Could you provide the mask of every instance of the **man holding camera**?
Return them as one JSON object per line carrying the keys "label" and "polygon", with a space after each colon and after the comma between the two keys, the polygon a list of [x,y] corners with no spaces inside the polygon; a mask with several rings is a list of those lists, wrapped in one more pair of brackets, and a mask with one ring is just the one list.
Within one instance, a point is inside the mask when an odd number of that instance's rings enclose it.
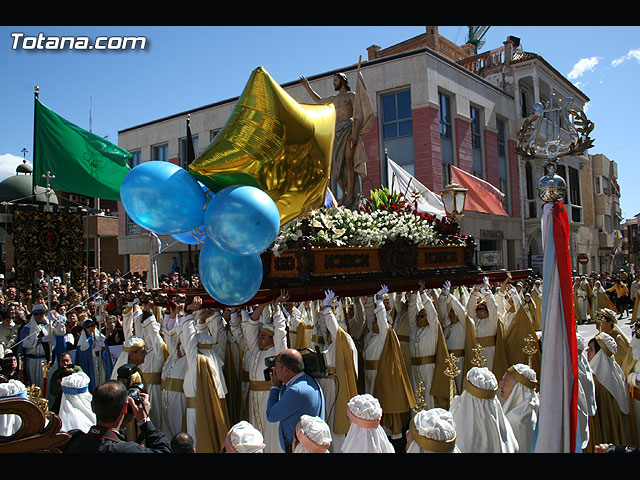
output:
{"label": "man holding camera", "polygon": [[[116,380],[110,380],[96,387],[93,393],[92,409],[96,416],[96,423],[86,434],[80,431],[74,432],[70,440],[63,448],[63,453],[172,453],[170,439],[154,426],[146,413],[150,410],[148,395],[143,393],[138,394],[140,398],[138,403],[130,396],[124,384]],[[120,432],[120,428],[131,416],[134,418],[143,436],[143,445],[136,442],[126,441],[124,436]]]}
{"label": "man holding camera", "polygon": [[318,383],[308,374],[304,370],[305,366],[302,354],[296,349],[285,349],[276,356],[274,368],[271,373],[272,386],[270,390],[266,413],[268,422],[279,422],[279,436],[281,446],[286,453],[291,453],[296,426],[304,414],[324,419],[325,413],[324,395]]}
{"label": "man holding camera", "polygon": [[49,393],[54,399],[51,409],[54,413],[58,414],[62,395],[62,386],[61,388],[62,379],[74,373],[83,372],[82,368],[78,365],[74,365],[71,356],[69,352],[64,352],[58,356],[58,367],[51,375],[49,386]]}

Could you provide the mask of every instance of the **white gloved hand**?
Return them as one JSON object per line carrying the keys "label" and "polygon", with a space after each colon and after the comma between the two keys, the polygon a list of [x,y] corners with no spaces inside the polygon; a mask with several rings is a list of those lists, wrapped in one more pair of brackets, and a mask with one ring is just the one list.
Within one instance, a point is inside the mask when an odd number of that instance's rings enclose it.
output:
{"label": "white gloved hand", "polygon": [[484,291],[490,291],[490,287],[489,278],[485,276],[483,279],[483,285],[481,290]]}
{"label": "white gloved hand", "polygon": [[448,296],[450,292],[450,289],[451,285],[450,281],[446,280],[444,283],[443,288],[441,295],[446,296]]}
{"label": "white gloved hand", "polygon": [[381,289],[378,291],[376,295],[383,295],[388,293],[389,291],[388,287],[385,285],[381,285]]}
{"label": "white gloved hand", "polygon": [[335,293],[331,290],[330,289],[325,291],[325,297],[322,303],[322,307],[329,306],[332,304],[335,297]]}

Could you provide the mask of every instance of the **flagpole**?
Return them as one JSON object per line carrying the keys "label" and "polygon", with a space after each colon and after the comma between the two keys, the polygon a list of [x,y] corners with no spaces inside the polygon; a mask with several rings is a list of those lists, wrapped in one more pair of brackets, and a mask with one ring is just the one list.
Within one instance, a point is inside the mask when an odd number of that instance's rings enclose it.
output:
{"label": "flagpole", "polygon": [[36,186],[35,182],[36,170],[36,164],[35,162],[37,157],[36,154],[36,134],[37,128],[36,130],[37,113],[36,115],[37,104],[39,97],[39,86],[35,85],[34,88],[34,117],[33,140],[33,157],[32,164],[33,162],[32,177],[32,191],[31,189],[32,197],[32,203],[36,204],[36,193],[35,188]]}
{"label": "flagpole", "polygon": [[[191,136],[190,125],[190,114],[188,114],[186,119],[187,139],[187,150],[186,167],[188,168],[189,163],[193,161],[190,154],[191,148],[189,144],[193,145]],[[187,262],[186,274],[187,272],[188,278],[189,286],[191,286],[192,274],[192,270],[191,266],[192,254],[191,246],[190,242],[187,246],[188,250]]]}

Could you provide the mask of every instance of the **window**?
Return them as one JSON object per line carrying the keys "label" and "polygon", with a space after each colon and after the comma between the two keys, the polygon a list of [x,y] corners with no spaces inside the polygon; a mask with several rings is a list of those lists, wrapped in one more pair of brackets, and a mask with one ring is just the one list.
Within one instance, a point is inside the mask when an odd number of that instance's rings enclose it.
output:
{"label": "window", "polygon": [[221,129],[210,130],[210,142],[212,142],[216,136],[221,130]]}
{"label": "window", "polygon": [[447,95],[440,93],[439,95],[440,117],[440,133],[441,137],[448,138],[452,138],[451,131],[451,122],[450,103],[450,99]]}
{"label": "window", "polygon": [[440,132],[443,187],[451,183],[451,174],[449,165],[453,165],[454,161],[453,138],[451,112],[451,100],[449,96],[443,93],[439,93]]}
{"label": "window", "polygon": [[496,121],[497,123],[497,128],[498,156],[506,158],[506,125],[504,120],[498,118]]}
{"label": "window", "polygon": [[528,160],[525,164],[526,188],[527,201],[528,205],[529,213],[529,218],[537,218],[537,206],[536,202],[534,185],[533,181],[533,177],[532,164]]}
{"label": "window", "polygon": [[482,150],[482,140],[481,117],[481,113],[479,109],[472,106],[471,109],[471,119],[472,141],[473,175],[480,178],[484,178],[484,174]]}
{"label": "window", "polygon": [[383,110],[383,138],[385,139],[403,136],[409,136],[413,134],[412,125],[411,96],[409,90],[393,93],[382,96]]}
{"label": "window", "polygon": [[140,164],[141,162],[141,151],[133,151],[135,152],[131,152],[132,156],[132,157],[129,161],[129,166],[132,168]]}
{"label": "window", "polygon": [[578,169],[572,167],[568,167],[569,177],[569,182],[568,186],[569,192],[569,200],[571,205],[572,221],[580,223],[582,220],[582,214],[581,199],[580,184],[579,173]]}
{"label": "window", "polygon": [[151,160],[160,161],[168,161],[168,144],[161,144],[163,145],[152,146],[152,152]]}
{"label": "window", "polygon": [[528,95],[527,94],[523,89],[521,92],[521,117],[525,119],[528,115],[527,100]]}
{"label": "window", "polygon": [[596,194],[600,194],[602,193],[601,184],[601,177],[595,177],[594,180],[594,193]]}
{"label": "window", "polygon": [[[413,125],[410,90],[398,90],[380,96],[382,128],[382,147],[387,153],[388,157],[399,165],[411,175],[415,175],[413,139]],[[390,181],[385,157],[383,157],[382,171],[383,177]]]}

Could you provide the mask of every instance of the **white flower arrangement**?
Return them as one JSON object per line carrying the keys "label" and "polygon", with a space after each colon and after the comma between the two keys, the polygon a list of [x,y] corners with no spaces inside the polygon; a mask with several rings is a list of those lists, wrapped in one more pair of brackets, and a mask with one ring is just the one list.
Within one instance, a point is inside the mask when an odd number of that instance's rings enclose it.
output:
{"label": "white flower arrangement", "polygon": [[354,211],[344,207],[333,207],[311,211],[306,217],[299,217],[290,222],[282,228],[271,249],[273,253],[277,255],[288,245],[294,243],[302,237],[302,223],[304,219],[308,219],[312,231],[309,236],[311,241],[325,244],[336,247],[380,247],[387,241],[392,241],[399,237],[404,237],[414,242],[419,246],[426,246],[444,244],[439,238],[431,223],[409,211],[399,211],[375,210],[370,212]]}

